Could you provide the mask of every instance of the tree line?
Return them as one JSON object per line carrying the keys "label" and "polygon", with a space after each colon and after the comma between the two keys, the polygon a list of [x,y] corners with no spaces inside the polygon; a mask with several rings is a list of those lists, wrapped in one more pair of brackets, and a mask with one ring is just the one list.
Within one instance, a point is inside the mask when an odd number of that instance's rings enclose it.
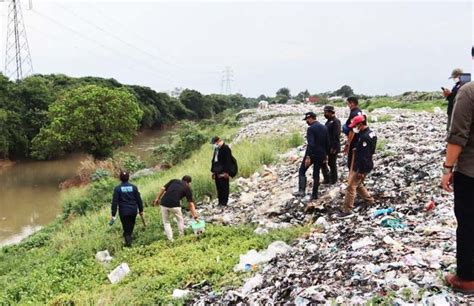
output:
{"label": "tree line", "polygon": [[18,159],[29,158],[42,160],[54,158],[64,154],[75,152],[87,152],[98,158],[109,157],[114,149],[128,143],[140,128],[157,128],[183,119],[196,120],[210,118],[227,109],[235,109],[255,107],[257,99],[246,98],[239,94],[231,95],[204,95],[193,89],[184,89],[178,97],[172,97],[166,93],[156,91],[148,87],[122,84],[114,79],[108,79],[96,77],[85,77],[75,78],[60,74],[36,75],[14,82],[0,73],[0,148],[0,158]]}

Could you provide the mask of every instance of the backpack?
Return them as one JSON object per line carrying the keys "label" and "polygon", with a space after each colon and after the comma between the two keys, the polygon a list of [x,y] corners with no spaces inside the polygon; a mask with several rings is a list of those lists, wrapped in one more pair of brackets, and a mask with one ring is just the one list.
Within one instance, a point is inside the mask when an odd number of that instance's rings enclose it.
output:
{"label": "backpack", "polygon": [[231,162],[229,170],[229,175],[233,178],[237,175],[238,171],[238,166],[237,161],[231,153]]}

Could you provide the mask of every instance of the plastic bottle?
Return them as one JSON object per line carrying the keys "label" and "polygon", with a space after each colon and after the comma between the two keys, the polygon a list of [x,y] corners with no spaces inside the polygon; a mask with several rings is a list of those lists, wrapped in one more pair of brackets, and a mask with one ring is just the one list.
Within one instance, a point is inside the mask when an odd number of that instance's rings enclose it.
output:
{"label": "plastic bottle", "polygon": [[383,209],[379,209],[374,212],[373,217],[378,217],[378,216],[391,214],[394,210],[394,209],[390,207],[390,208]]}

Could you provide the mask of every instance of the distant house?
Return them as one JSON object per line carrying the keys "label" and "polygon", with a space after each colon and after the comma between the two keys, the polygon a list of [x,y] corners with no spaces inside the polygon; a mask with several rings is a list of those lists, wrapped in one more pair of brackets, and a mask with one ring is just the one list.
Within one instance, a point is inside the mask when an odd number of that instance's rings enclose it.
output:
{"label": "distant house", "polygon": [[320,98],[316,96],[311,96],[305,99],[307,100],[304,101],[311,103],[318,103],[320,102]]}
{"label": "distant house", "polygon": [[344,97],[340,96],[332,96],[334,97],[329,97],[328,99],[329,101],[344,100]]}

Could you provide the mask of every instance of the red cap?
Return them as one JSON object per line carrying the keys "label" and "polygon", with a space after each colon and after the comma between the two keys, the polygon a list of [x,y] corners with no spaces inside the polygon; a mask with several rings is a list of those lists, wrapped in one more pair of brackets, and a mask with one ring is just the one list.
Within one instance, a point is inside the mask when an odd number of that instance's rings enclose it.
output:
{"label": "red cap", "polygon": [[354,117],[349,125],[349,128],[353,128],[354,127],[358,124],[364,122],[366,120],[364,115],[358,115]]}

